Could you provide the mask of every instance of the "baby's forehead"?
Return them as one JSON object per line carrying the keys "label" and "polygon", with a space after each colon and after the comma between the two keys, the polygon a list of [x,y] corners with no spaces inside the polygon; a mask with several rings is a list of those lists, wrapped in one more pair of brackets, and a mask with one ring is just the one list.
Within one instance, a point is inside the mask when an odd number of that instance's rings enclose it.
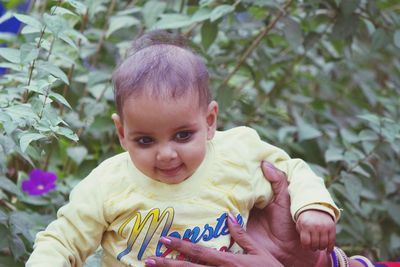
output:
{"label": "baby's forehead", "polygon": [[151,87],[147,87],[142,90],[138,91],[127,98],[134,101],[147,102],[164,102],[173,103],[177,105],[184,103],[189,103],[194,107],[198,107],[207,106],[206,103],[202,102],[198,90],[184,90],[178,94],[175,88],[170,88],[166,85],[155,88]]}

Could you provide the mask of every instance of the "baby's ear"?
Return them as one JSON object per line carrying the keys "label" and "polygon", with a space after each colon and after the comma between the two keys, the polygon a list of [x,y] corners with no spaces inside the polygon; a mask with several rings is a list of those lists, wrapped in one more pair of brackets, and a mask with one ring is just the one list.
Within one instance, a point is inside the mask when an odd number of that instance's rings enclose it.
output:
{"label": "baby's ear", "polygon": [[218,107],[218,103],[215,101],[211,101],[209,105],[208,104],[207,115],[207,119],[206,117],[207,123],[207,128],[208,126],[207,133],[207,140],[211,140],[214,136],[217,126]]}
{"label": "baby's ear", "polygon": [[113,113],[111,117],[114,123],[116,130],[121,146],[125,149],[125,139],[124,130],[121,118],[118,114],[114,113]]}

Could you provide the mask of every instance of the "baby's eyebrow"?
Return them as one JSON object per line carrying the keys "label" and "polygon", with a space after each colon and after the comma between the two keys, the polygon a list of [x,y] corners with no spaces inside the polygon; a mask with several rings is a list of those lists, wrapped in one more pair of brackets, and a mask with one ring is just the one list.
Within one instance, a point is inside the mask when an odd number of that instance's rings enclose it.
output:
{"label": "baby's eyebrow", "polygon": [[135,131],[131,132],[127,135],[132,136],[149,136],[153,135],[149,132],[138,131]]}
{"label": "baby's eyebrow", "polygon": [[180,130],[193,128],[197,126],[197,123],[189,123],[191,124],[186,124],[178,127],[174,129],[176,130],[174,131],[178,131]]}

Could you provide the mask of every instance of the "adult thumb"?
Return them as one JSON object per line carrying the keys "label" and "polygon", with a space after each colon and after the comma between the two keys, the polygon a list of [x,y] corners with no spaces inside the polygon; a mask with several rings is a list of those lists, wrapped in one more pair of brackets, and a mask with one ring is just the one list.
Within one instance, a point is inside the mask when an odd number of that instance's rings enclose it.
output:
{"label": "adult thumb", "polygon": [[271,182],[272,192],[273,190],[274,196],[276,201],[280,201],[284,200],[287,201],[288,197],[287,191],[288,185],[286,174],[282,171],[278,169],[272,164],[266,161],[262,161],[261,165],[263,174],[268,181]]}
{"label": "adult thumb", "polygon": [[245,230],[237,221],[235,217],[230,213],[228,213],[227,220],[229,231],[230,234],[233,239],[247,254],[256,255],[260,253],[260,249],[259,249],[256,241],[251,238],[251,237]]}

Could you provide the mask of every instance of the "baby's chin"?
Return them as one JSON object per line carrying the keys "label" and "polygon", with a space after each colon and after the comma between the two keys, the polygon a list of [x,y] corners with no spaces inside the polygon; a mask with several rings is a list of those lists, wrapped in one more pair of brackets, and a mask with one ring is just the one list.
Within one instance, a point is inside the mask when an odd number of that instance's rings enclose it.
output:
{"label": "baby's chin", "polygon": [[157,172],[157,176],[155,180],[156,180],[162,183],[169,184],[178,184],[183,182],[191,177],[194,172],[187,172],[185,166],[182,166],[182,167],[178,172],[174,173],[169,173]]}

